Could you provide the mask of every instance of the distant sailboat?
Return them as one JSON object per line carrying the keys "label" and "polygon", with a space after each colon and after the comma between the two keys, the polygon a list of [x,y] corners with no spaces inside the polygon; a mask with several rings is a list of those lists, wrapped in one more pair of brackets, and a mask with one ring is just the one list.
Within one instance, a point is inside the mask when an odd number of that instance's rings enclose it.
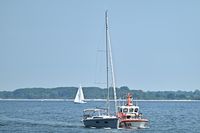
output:
{"label": "distant sailboat", "polygon": [[81,103],[79,104],[83,103],[87,103],[84,101],[84,96],[83,91],[81,86],[80,86],[76,94],[76,96],[74,100],[74,103]]}

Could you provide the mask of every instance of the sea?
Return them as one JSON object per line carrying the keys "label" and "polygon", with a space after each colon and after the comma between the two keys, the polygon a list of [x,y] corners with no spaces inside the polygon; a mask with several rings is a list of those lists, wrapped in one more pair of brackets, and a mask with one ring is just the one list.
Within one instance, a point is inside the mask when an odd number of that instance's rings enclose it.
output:
{"label": "sea", "polygon": [[[94,133],[92,132],[101,133],[200,133],[200,101],[138,101],[137,103],[139,107],[145,118],[149,119],[149,123],[148,127],[141,129],[105,129],[85,128],[82,122],[81,122],[83,110],[87,108],[105,107],[105,101],[89,101],[84,104],[75,104],[71,101],[60,100],[56,101],[57,100],[20,100],[0,100],[0,133]],[[113,105],[112,101],[110,104]]]}

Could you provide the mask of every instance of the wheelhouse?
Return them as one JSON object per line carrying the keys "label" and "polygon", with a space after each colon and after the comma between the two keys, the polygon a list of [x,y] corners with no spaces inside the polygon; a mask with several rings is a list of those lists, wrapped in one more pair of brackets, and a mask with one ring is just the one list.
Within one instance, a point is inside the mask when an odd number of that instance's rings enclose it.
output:
{"label": "wheelhouse", "polygon": [[120,112],[126,114],[134,114],[139,113],[139,107],[137,106],[121,106],[119,107],[118,108],[118,112]]}

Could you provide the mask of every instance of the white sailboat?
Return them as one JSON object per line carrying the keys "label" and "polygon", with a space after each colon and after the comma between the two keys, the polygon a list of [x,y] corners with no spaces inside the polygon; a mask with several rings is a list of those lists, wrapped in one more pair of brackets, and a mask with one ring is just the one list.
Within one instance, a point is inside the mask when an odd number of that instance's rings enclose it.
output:
{"label": "white sailboat", "polygon": [[[107,107],[106,109],[100,108],[95,108],[85,109],[83,112],[83,122],[85,127],[103,128],[118,128],[119,126],[119,120],[117,116],[116,115],[117,112],[116,97],[115,83],[113,65],[112,58],[112,54],[110,41],[110,37],[108,29],[108,19],[107,10],[105,13],[106,32],[106,72],[107,86],[106,86],[108,91],[107,98]],[[112,116],[110,112],[110,108],[109,97],[110,97],[109,92],[109,87],[110,89],[109,83],[109,79],[112,79],[111,84],[112,82],[112,87],[114,95],[115,111],[113,115]],[[109,70],[111,70],[111,75],[109,75]]]}
{"label": "white sailboat", "polygon": [[83,91],[81,86],[80,86],[77,91],[74,101],[74,103],[81,103],[79,104],[83,103],[87,103],[83,100],[85,100],[84,97]]}

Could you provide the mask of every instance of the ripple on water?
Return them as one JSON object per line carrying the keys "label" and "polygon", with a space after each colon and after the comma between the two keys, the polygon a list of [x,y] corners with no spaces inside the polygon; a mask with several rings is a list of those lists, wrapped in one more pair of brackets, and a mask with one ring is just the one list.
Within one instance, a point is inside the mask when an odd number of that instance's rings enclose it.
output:
{"label": "ripple on water", "polygon": [[83,123],[79,121],[81,120],[82,111],[84,108],[102,107],[106,104],[103,102],[88,102],[87,104],[81,105],[73,104],[73,102],[44,102],[19,102],[21,101],[5,102],[1,101],[0,114],[0,132],[58,132],[62,133],[71,132],[81,132],[85,133],[92,132],[96,132],[100,133],[109,132],[124,133],[122,132],[156,133],[168,133],[166,132],[175,133],[184,133],[186,132],[195,133],[199,130],[200,124],[200,117],[199,113],[200,107],[200,102],[138,102],[138,103],[143,114],[150,120],[149,124],[149,128],[141,129],[121,129],[117,130],[109,129],[96,129],[84,128]]}

